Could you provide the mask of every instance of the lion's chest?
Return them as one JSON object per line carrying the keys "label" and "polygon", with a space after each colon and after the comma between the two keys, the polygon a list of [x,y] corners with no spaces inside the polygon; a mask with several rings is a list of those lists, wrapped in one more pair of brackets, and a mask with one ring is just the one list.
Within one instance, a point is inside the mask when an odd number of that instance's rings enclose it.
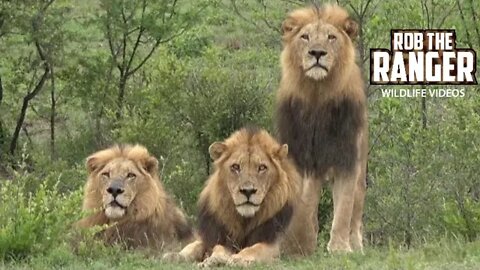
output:
{"label": "lion's chest", "polygon": [[274,243],[285,231],[290,223],[293,212],[293,207],[288,203],[283,206],[283,208],[272,217],[256,227],[251,225],[249,220],[245,220],[237,224],[235,232],[231,232],[225,221],[219,219],[216,215],[211,213],[206,208],[201,207],[199,215],[199,232],[205,245],[207,250],[211,249],[216,245],[222,245],[234,252],[238,252],[244,248],[251,246],[257,243]]}
{"label": "lion's chest", "polygon": [[283,101],[279,104],[277,114],[277,125],[280,141],[284,143],[288,144],[290,154],[301,171],[314,175],[321,178],[329,168],[333,167],[338,170],[347,171],[351,170],[354,166],[358,151],[357,142],[357,138],[364,120],[364,110],[361,103],[346,98],[339,101],[331,101],[320,105],[310,104],[296,98],[291,98]]}

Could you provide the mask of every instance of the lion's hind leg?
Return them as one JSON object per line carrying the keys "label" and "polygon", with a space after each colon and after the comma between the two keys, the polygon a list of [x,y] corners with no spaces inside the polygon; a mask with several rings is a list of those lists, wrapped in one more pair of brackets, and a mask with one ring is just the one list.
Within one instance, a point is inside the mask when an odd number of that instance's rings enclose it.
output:
{"label": "lion's hind leg", "polygon": [[355,189],[354,200],[354,204],[351,222],[350,242],[352,250],[358,250],[362,251],[363,247],[363,221],[362,223],[364,205],[366,190],[366,173],[364,168],[357,179],[357,184]]}

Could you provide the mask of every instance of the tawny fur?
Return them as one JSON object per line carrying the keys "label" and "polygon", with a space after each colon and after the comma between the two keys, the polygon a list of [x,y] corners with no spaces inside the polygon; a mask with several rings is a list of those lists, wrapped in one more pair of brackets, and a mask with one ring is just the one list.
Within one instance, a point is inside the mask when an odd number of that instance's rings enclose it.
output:
{"label": "tawny fur", "polygon": [[[121,244],[127,247],[147,247],[159,250],[169,250],[181,245],[181,241],[192,241],[192,232],[184,214],[175,204],[173,200],[165,191],[157,175],[158,163],[156,159],[150,155],[145,147],[138,145],[132,146],[128,145],[122,146],[117,145],[95,153],[87,158],[88,179],[84,191],[83,211],[94,212],[77,223],[78,227],[108,226],[98,234],[108,244]],[[118,219],[109,219],[105,213],[105,206],[101,196],[107,187],[101,175],[102,169],[114,162],[132,171],[139,172],[138,179],[126,183],[124,187],[126,191],[136,195],[126,209],[125,215]]]}
{"label": "tawny fur", "polygon": [[[283,50],[281,56],[282,76],[277,96],[277,126],[281,143],[288,143],[291,149],[301,149],[310,153],[297,152],[292,156],[304,178],[304,184],[312,187],[304,190],[303,198],[310,204],[308,208],[314,211],[310,216],[315,217],[322,187],[327,182],[332,185],[335,209],[328,250],[333,251],[348,251],[362,248],[362,219],[364,199],[366,186],[365,182],[368,136],[366,99],[364,91],[364,83],[360,69],[356,63],[356,53],[352,41],[357,33],[357,25],[343,8],[336,5],[324,5],[324,6],[298,9],[290,13],[283,23]],[[324,50],[328,71],[318,78],[307,76],[306,60],[312,58],[311,50]],[[334,116],[346,123],[340,123],[326,119],[326,115]],[[341,163],[345,156],[348,162]],[[346,139],[344,144],[338,140]],[[303,134],[295,134],[296,130]],[[308,141],[301,140],[308,137]],[[314,160],[308,160],[309,156]],[[338,132],[339,136],[333,135]],[[333,165],[329,164],[332,159]]]}
{"label": "tawny fur", "polygon": [[[316,242],[315,231],[312,223],[307,221],[306,206],[300,197],[302,188],[300,176],[292,162],[286,157],[288,148],[279,144],[265,130],[255,130],[243,129],[236,132],[223,142],[213,144],[210,148],[211,155],[215,159],[213,171],[200,195],[199,202],[200,212],[208,212],[210,216],[224,231],[224,235],[218,236],[221,238],[228,237],[228,241],[236,244],[209,243],[204,237],[205,233],[200,224],[198,231],[200,239],[187,246],[179,253],[183,258],[190,261],[203,261],[202,266],[210,266],[218,264],[239,265],[247,264],[253,261],[270,261],[282,254],[310,254],[314,249]],[[232,199],[234,195],[227,186],[228,181],[239,181],[231,177],[228,170],[230,162],[235,161],[232,157],[240,152],[251,152],[259,149],[267,156],[271,163],[270,170],[272,170],[273,179],[261,179],[270,184],[266,189],[263,201],[259,209],[253,217],[245,218],[238,214]],[[280,214],[288,205],[292,205],[293,213],[282,233],[268,237],[275,232],[267,231],[262,231],[262,227]],[[214,146],[218,144],[222,144],[216,159],[216,150]],[[251,238],[253,234],[258,235],[262,240],[256,241]]]}

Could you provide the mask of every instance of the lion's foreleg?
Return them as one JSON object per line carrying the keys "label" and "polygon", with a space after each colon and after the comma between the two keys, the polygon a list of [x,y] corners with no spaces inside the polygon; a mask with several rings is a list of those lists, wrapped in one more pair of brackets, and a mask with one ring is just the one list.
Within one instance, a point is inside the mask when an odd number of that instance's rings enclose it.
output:
{"label": "lion's foreleg", "polygon": [[229,260],[228,264],[232,266],[246,266],[254,262],[271,262],[280,255],[280,248],[278,243],[269,244],[260,242],[249,247],[242,249],[238,254],[232,255]]}
{"label": "lion's foreleg", "polygon": [[302,201],[305,204],[307,209],[303,210],[310,214],[309,218],[314,225],[314,227],[317,234],[319,230],[318,219],[318,206],[321,195],[322,186],[322,182],[320,180],[313,177],[305,177],[303,181]]}
{"label": "lion's foreleg", "polygon": [[332,186],[332,190],[334,209],[333,221],[330,235],[330,239],[327,248],[330,252],[339,251],[351,251],[350,240],[350,231],[352,216],[354,205],[354,195],[359,171],[357,166],[353,173],[343,173],[335,176]]}
{"label": "lion's foreleg", "polygon": [[199,240],[197,240],[193,242],[184,247],[180,252],[176,253],[168,253],[164,255],[164,258],[169,260],[172,261],[187,261],[189,262],[202,261],[205,253],[206,252],[205,247],[203,241]]}
{"label": "lion's foreleg", "polygon": [[231,257],[232,253],[229,249],[221,245],[216,245],[212,250],[212,254],[197,266],[202,267],[206,267],[219,266],[227,264]]}
{"label": "lion's foreleg", "polygon": [[313,253],[315,251],[317,244],[317,238],[319,229],[318,218],[318,206],[321,195],[322,183],[320,180],[312,177],[305,177],[303,180],[303,187],[300,201],[296,205],[295,209],[289,229],[289,233],[287,238],[287,242],[290,246],[286,249],[294,253],[299,253],[304,255]]}
{"label": "lion's foreleg", "polygon": [[108,219],[105,215],[103,211],[99,211],[78,221],[74,224],[74,227],[79,228],[87,228],[96,226],[100,226],[108,223]]}

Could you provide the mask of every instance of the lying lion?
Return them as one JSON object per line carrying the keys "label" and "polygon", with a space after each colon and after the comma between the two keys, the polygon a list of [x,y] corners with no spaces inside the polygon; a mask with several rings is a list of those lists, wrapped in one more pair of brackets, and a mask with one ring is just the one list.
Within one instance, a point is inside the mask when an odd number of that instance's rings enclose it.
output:
{"label": "lying lion", "polygon": [[[246,128],[236,132],[223,142],[214,142],[208,150],[214,162],[214,170],[200,195],[199,202],[198,231],[199,239],[185,247],[180,253],[176,254],[176,259],[191,261],[201,261],[200,266],[229,265],[247,265],[255,261],[264,262],[271,261],[282,253],[287,254],[309,254],[315,249],[316,241],[313,217],[305,214],[314,212],[313,206],[305,205],[301,197],[301,179],[291,161],[287,157],[289,147],[277,143],[266,131],[252,128]],[[173,253],[166,257],[175,257]]]}
{"label": "lying lion", "polygon": [[157,174],[158,162],[144,147],[138,145],[132,146],[128,145],[122,146],[117,146],[97,152],[87,158],[88,179],[85,188],[83,210],[94,213],[76,223],[80,227],[91,227],[99,225],[108,225],[108,227],[100,233],[101,238],[108,244],[119,243],[133,248],[138,247],[146,247],[161,250],[174,246],[179,241],[192,241],[192,231],[183,213],[164,190]]}

